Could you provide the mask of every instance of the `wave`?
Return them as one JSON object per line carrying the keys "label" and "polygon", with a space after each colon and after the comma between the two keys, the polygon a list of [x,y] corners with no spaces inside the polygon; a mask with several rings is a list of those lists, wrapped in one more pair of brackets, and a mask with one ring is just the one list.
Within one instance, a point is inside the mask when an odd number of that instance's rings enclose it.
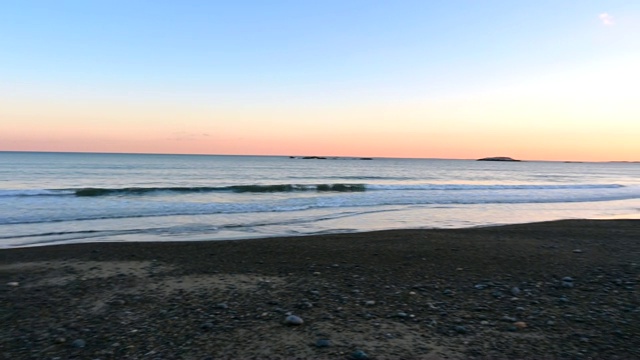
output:
{"label": "wave", "polygon": [[11,224],[46,223],[73,221],[129,219],[153,217],[228,214],[277,213],[304,211],[315,209],[372,208],[390,206],[424,206],[435,207],[464,205],[495,204],[575,203],[586,202],[601,202],[623,200],[640,199],[640,187],[611,187],[599,191],[583,190],[549,190],[543,187],[538,190],[475,191],[370,191],[353,196],[354,193],[343,193],[323,194],[316,196],[269,198],[254,197],[248,201],[235,202],[217,201],[198,202],[180,201],[176,198],[170,198],[167,202],[144,201],[136,201],[130,198],[107,197],[97,202],[86,202],[83,198],[74,196],[61,198],[54,202],[46,201],[39,207],[33,208],[31,202],[5,216],[0,213],[0,225]]}
{"label": "wave", "polygon": [[433,184],[417,185],[411,184],[409,185],[370,185],[366,186],[367,190],[446,190],[454,191],[457,190],[464,190],[468,191],[479,190],[568,190],[599,189],[610,189],[623,188],[623,185],[615,184],[568,184],[564,185],[546,184],[499,185],[491,184],[482,185],[464,184]]}
{"label": "wave", "polygon": [[35,189],[13,190],[0,190],[0,197],[54,196],[70,196],[85,197],[143,195],[158,193],[178,193],[182,194],[222,192],[239,193],[269,193],[292,192],[353,192],[376,191],[457,191],[461,190],[468,191],[534,190],[580,190],[615,189],[625,187],[618,184],[568,184],[564,185],[548,184],[497,185],[493,184],[480,185],[466,184],[363,184],[338,183],[334,184],[282,184],[264,185],[260,184],[242,185],[235,185],[216,187],[201,186],[195,187],[140,187],[108,188],[92,187],[72,189]]}
{"label": "wave", "polygon": [[[323,176],[322,179],[350,180],[387,180],[402,181],[410,180],[414,179],[410,177],[396,176],[385,176],[363,175],[338,175],[334,176]],[[289,176],[290,179],[317,179],[317,177],[311,176]]]}
{"label": "wave", "polygon": [[94,196],[117,195],[140,195],[159,192],[190,193],[224,192],[243,193],[264,193],[285,192],[308,191],[331,192],[354,192],[365,191],[365,185],[361,184],[329,184],[309,185],[287,184],[277,184],[275,185],[236,185],[220,187],[158,187],[142,188],[138,187],[126,188],[87,188],[79,189],[74,192],[76,196]]}
{"label": "wave", "polygon": [[162,192],[183,193],[199,193],[222,192],[245,193],[269,193],[292,192],[353,192],[376,191],[420,190],[433,191],[439,190],[443,191],[462,190],[544,190],[577,189],[610,189],[623,187],[622,185],[612,184],[588,184],[566,185],[476,185],[454,184],[398,185],[384,185],[350,184],[337,183],[339,184],[328,184],[306,185],[299,184],[251,185],[236,185],[220,187],[155,187],[143,188],[139,187],[123,188],[86,188],[74,190],[76,196],[138,195]]}
{"label": "wave", "polygon": [[0,190],[0,197],[16,197],[39,196],[55,196],[74,195],[75,192],[72,190],[58,190],[36,189],[22,189],[20,190]]}

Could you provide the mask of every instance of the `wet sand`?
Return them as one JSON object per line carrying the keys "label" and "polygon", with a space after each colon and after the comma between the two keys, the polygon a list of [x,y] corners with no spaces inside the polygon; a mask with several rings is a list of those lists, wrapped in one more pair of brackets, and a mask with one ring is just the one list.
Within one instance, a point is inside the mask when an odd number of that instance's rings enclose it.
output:
{"label": "wet sand", "polygon": [[[364,233],[250,240],[177,243],[99,243],[0,250],[0,357],[10,359],[269,359],[320,358],[332,359],[557,358],[640,359],[640,220],[573,220],[497,227],[448,230],[398,230]],[[285,320],[291,313],[304,321],[301,325],[286,324]]]}

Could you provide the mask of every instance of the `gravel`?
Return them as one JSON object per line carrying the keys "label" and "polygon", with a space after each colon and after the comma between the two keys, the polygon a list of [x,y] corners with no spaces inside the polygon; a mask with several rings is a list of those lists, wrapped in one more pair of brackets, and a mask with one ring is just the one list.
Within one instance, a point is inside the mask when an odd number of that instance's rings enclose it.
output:
{"label": "gravel", "polygon": [[[566,358],[621,359],[640,358],[640,240],[640,221],[569,221],[457,230],[409,230],[257,240],[178,243],[101,243],[0,250],[0,359],[226,359],[247,358],[270,359],[310,358],[351,359],[443,358],[460,359]],[[283,326],[283,320],[299,318],[302,325]],[[589,249],[576,256],[572,249]]]}

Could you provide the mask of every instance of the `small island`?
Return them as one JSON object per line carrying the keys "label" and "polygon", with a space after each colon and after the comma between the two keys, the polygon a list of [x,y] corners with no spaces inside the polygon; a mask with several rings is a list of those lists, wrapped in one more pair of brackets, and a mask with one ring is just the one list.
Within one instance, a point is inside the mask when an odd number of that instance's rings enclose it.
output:
{"label": "small island", "polygon": [[514,159],[509,157],[485,157],[487,158],[483,158],[476,160],[479,161],[493,161],[512,162],[520,162],[521,160]]}

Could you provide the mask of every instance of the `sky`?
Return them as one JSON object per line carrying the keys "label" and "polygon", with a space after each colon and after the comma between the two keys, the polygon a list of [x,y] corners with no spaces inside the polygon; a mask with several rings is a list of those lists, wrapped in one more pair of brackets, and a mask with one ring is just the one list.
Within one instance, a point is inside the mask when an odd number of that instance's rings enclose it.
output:
{"label": "sky", "polygon": [[507,156],[525,160],[640,161],[640,1],[636,0],[504,0],[392,1],[362,0],[228,1],[108,0],[54,1],[0,0],[0,151],[41,151],[349,156],[471,159],[490,156]]}

